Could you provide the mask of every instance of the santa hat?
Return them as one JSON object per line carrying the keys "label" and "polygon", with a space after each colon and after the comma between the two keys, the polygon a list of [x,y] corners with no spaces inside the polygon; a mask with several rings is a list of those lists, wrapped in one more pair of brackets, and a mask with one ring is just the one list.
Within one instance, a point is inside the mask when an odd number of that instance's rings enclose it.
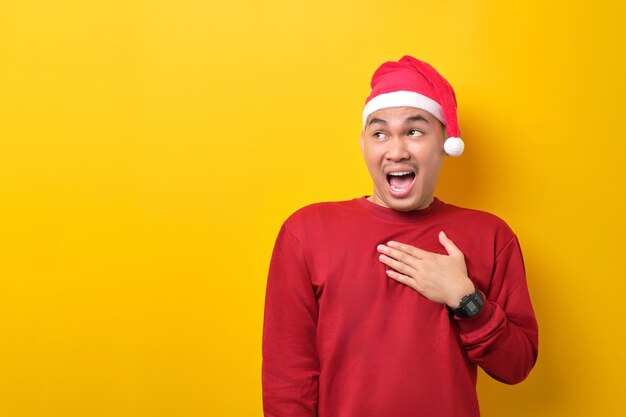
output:
{"label": "santa hat", "polygon": [[448,156],[460,156],[464,149],[464,144],[460,136],[457,115],[457,108],[455,94],[450,84],[433,67],[426,63],[410,56],[404,56],[397,62],[391,61],[383,63],[375,72],[371,81],[371,93],[367,99],[362,115],[364,129],[369,115],[380,109],[394,107],[413,107],[427,111],[445,125],[448,136],[444,144],[444,150]]}

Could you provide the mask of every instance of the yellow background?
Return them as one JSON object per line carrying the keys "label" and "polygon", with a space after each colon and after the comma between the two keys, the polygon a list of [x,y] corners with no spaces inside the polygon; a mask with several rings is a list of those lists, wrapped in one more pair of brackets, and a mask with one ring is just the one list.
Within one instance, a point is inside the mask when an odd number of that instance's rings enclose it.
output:
{"label": "yellow background", "polygon": [[0,17],[0,416],[261,416],[260,354],[265,278],[274,238],[282,221],[297,208],[316,201],[347,199],[371,193],[371,185],[359,151],[360,113],[372,73],[381,62],[411,54],[434,64],[457,89],[461,127],[468,148],[463,158],[447,161],[437,194],[447,202],[488,210],[505,219],[519,235],[524,250],[530,287],[540,326],[540,360],[528,380],[511,388],[480,376],[479,391],[483,416],[611,416],[623,412],[626,288],[623,268],[624,186],[625,9],[622,1],[455,1],[277,0],[271,1],[1,0]]}

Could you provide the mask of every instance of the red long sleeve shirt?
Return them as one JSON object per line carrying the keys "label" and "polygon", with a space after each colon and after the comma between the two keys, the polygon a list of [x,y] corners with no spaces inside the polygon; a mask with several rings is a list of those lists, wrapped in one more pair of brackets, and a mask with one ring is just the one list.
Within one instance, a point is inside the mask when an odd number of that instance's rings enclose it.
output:
{"label": "red long sleeve shirt", "polygon": [[[527,287],[522,256],[516,236],[504,222],[493,215],[446,204],[437,199],[425,210],[400,212],[378,206],[363,197],[349,201],[315,204],[297,211],[285,222],[278,235],[271,262],[267,286],[263,342],[263,396],[265,417],[479,417],[476,387],[477,365],[499,381],[512,384],[522,381],[533,367],[537,356],[538,330]],[[377,245],[393,239],[425,250],[445,254],[436,236],[442,229],[465,255],[469,278],[485,297],[485,304],[477,317],[465,320],[451,318],[445,306],[430,301],[412,289],[386,277],[385,266],[378,259]]]}

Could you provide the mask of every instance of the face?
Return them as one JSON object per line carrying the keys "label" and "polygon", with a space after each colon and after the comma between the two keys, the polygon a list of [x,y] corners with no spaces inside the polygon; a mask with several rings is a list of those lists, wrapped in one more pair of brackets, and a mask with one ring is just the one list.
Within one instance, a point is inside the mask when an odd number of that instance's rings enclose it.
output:
{"label": "face", "polygon": [[423,110],[407,107],[396,107],[378,110],[369,116],[361,138],[361,147],[365,161],[374,185],[374,194],[370,197],[371,201],[379,205],[401,211],[419,210],[428,207],[433,201],[435,187],[445,155],[443,148],[444,138],[444,127],[434,116]]}

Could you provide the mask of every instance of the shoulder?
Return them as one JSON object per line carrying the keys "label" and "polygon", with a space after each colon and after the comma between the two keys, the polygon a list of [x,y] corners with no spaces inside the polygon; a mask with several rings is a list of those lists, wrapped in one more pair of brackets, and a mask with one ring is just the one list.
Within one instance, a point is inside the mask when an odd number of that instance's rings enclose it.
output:
{"label": "shoulder", "polygon": [[354,200],[347,200],[343,201],[319,202],[307,205],[297,210],[289,216],[285,222],[285,224],[292,225],[314,221],[321,219],[333,219],[339,216],[346,215],[353,211],[355,205]]}
{"label": "shoulder", "polygon": [[286,219],[282,226],[298,237],[321,229],[328,229],[344,223],[347,219],[354,218],[356,207],[355,199],[351,200],[312,203],[297,210]]}
{"label": "shoulder", "polygon": [[501,218],[496,215],[489,212],[475,209],[461,207],[454,205],[445,203],[441,214],[447,218],[449,222],[460,224],[468,231],[477,233],[480,236],[490,236],[503,243],[507,242],[515,238],[515,234],[509,225]]}
{"label": "shoulder", "polygon": [[496,227],[508,228],[507,223],[502,219],[496,215],[486,211],[462,207],[451,204],[445,203],[444,202],[443,211],[445,215],[464,219],[468,221],[475,222],[486,225],[490,225]]}

